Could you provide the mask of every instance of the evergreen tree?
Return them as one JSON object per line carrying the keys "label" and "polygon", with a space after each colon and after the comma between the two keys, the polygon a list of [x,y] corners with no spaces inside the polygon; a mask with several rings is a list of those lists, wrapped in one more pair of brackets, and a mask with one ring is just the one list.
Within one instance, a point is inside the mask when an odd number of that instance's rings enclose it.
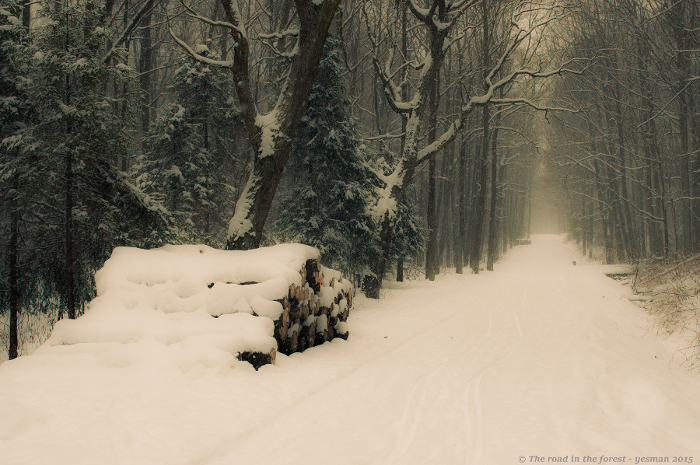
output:
{"label": "evergreen tree", "polygon": [[376,254],[373,225],[367,211],[368,203],[374,191],[371,184],[372,176],[361,148],[355,124],[350,116],[348,92],[343,82],[339,40],[329,36],[326,43],[318,74],[305,114],[300,123],[287,170],[289,183],[293,185],[279,205],[280,214],[275,227],[285,241],[299,242],[318,247],[323,260],[329,265],[354,275],[364,272],[369,262]]}
{"label": "evergreen tree", "polygon": [[403,261],[411,257],[424,253],[424,247],[426,236],[426,229],[420,227],[419,223],[419,219],[416,215],[416,203],[414,197],[415,186],[411,186],[403,200],[399,205],[397,214],[398,218],[390,250],[390,262]]}
{"label": "evergreen tree", "polygon": [[[169,211],[176,219],[182,235],[182,240],[203,242],[216,245],[224,245],[227,221],[232,213],[231,198],[235,198],[233,189],[229,184],[224,165],[235,143],[231,135],[231,127],[241,123],[226,87],[230,78],[225,70],[209,66],[187,57],[174,75],[175,102],[166,108],[154,124],[145,143],[147,153],[135,168],[141,187],[162,200]],[[218,59],[206,45],[200,45],[196,52],[211,59]]]}
{"label": "evergreen tree", "polygon": [[22,282],[24,288],[56,289],[59,293],[61,304],[71,319],[78,315],[83,304],[93,298],[93,271],[100,267],[115,245],[147,245],[153,236],[162,236],[158,229],[167,231],[167,215],[160,205],[141,192],[116,166],[133,146],[128,132],[133,120],[131,113],[121,114],[122,98],[111,97],[106,93],[107,83],[130,79],[130,69],[124,65],[103,63],[101,56],[108,38],[100,23],[104,18],[102,5],[94,0],[76,3],[51,2],[40,11],[44,18],[32,28],[29,40],[15,47],[16,61],[25,65],[22,74],[23,89],[34,118],[2,142],[6,151],[17,155],[12,173],[25,177],[20,183],[37,201],[25,201],[20,205],[25,262],[31,266]]}
{"label": "evergreen tree", "polygon": [[28,164],[19,151],[10,149],[5,141],[10,141],[19,135],[29,124],[32,113],[25,90],[27,82],[21,75],[28,70],[21,51],[28,36],[28,18],[23,18],[25,25],[19,19],[24,5],[18,1],[12,0],[0,9],[0,189],[0,231],[2,256],[7,258],[0,275],[0,314],[8,310],[10,314],[8,355],[11,360],[18,356],[18,320],[20,311],[21,289],[19,284],[22,271],[20,243],[20,229],[23,225],[22,206],[31,203],[35,177],[26,169],[21,169]]}

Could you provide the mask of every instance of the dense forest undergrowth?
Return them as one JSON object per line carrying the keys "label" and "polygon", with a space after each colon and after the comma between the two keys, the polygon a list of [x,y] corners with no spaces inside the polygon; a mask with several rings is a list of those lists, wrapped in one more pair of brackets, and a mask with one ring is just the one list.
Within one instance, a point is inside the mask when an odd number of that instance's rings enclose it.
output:
{"label": "dense forest undergrowth", "polygon": [[[79,318],[94,295],[94,275],[117,246],[151,248],[166,244],[201,243],[225,249],[243,249],[296,241],[319,248],[325,266],[342,271],[370,298],[379,298],[383,280],[424,277],[433,281],[439,272],[491,272],[502,253],[532,233],[567,233],[581,245],[584,254],[608,263],[647,263],[638,276],[666,262],[669,270],[700,250],[700,7],[688,0],[646,2],[581,0],[539,2],[494,0],[314,0],[216,1],[10,0],[0,8],[0,340],[11,359],[42,341],[59,318]],[[696,288],[689,286],[660,294],[649,309],[674,308],[659,324],[665,328],[691,328]],[[679,282],[697,282],[689,264],[664,273]]]}

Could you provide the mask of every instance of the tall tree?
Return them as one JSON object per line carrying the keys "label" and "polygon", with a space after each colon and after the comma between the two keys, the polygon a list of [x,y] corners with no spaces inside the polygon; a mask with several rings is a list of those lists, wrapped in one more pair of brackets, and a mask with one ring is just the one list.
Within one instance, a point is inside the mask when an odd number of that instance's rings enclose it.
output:
{"label": "tall tree", "polygon": [[0,302],[5,301],[10,312],[9,339],[8,355],[11,360],[19,355],[18,321],[20,312],[20,232],[22,205],[32,202],[32,188],[37,186],[35,177],[28,173],[28,162],[18,150],[10,148],[13,139],[19,137],[32,118],[31,105],[24,89],[26,80],[22,75],[27,72],[29,65],[23,52],[28,38],[30,25],[30,5],[28,1],[21,2],[10,1],[6,9],[0,9],[0,80],[0,186],[2,186],[2,210],[10,221],[0,221],[1,231],[9,236],[7,247],[7,271],[9,276],[2,275],[9,284],[9,299],[0,298]]}
{"label": "tall tree", "polygon": [[247,249],[259,246],[270,207],[292,148],[292,144],[315,80],[328,30],[341,0],[295,0],[297,24],[274,33],[260,36],[274,42],[291,39],[284,52],[290,60],[289,70],[284,79],[272,110],[264,115],[259,112],[251,85],[250,56],[250,37],[241,13],[238,0],[221,0],[227,21],[216,22],[190,11],[192,16],[208,24],[224,27],[229,31],[234,43],[233,59],[229,61],[208,59],[200,56],[171,30],[174,39],[194,58],[205,63],[230,68],[232,73],[241,113],[254,154],[252,171],[236,205],[235,213],[229,224],[227,249]]}
{"label": "tall tree", "polygon": [[343,83],[340,41],[330,36],[326,42],[317,78],[306,110],[299,126],[287,169],[291,187],[279,204],[280,213],[275,227],[286,241],[300,242],[317,247],[321,252],[321,257],[330,266],[340,269],[353,276],[364,272],[375,255],[374,229],[367,211],[368,205],[372,200],[374,188],[373,180],[364,151],[360,149],[360,140],[356,125],[350,114],[350,101],[347,89]]}
{"label": "tall tree", "polygon": [[[174,102],[165,108],[144,141],[146,152],[134,169],[140,187],[151,195],[162,200],[169,212],[177,220],[179,240],[188,240],[222,246],[226,243],[227,215],[232,205],[231,198],[234,194],[229,177],[222,166],[234,143],[231,129],[242,125],[238,112],[230,98],[227,84],[229,76],[224,70],[185,56],[173,76]],[[218,56],[204,43],[197,46],[197,55],[217,61]]]}

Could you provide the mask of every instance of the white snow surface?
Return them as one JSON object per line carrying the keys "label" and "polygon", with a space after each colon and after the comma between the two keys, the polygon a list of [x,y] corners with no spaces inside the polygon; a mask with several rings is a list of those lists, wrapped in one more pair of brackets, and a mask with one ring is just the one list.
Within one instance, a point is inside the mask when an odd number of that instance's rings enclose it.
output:
{"label": "white snow surface", "polygon": [[[674,360],[674,346],[650,332],[643,311],[624,299],[624,287],[604,275],[605,266],[572,266],[576,251],[557,236],[535,237],[531,246],[518,246],[496,265],[496,271],[479,275],[441,275],[435,282],[387,283],[382,300],[373,302],[357,296],[346,327],[351,332],[347,341],[339,339],[290,356],[278,355],[276,365],[265,365],[257,372],[248,364],[210,350],[211,344],[226,348],[227,333],[201,336],[216,342],[203,345],[194,339],[165,346],[153,336],[132,343],[127,321],[114,320],[115,339],[121,342],[43,346],[31,355],[0,365],[0,464],[521,464],[519,457],[700,457],[700,376],[689,373]],[[186,270],[163,269],[162,283],[186,274],[201,283],[237,278],[197,264]],[[101,287],[108,281],[125,288],[148,287],[139,268],[104,271],[98,280]],[[204,311],[161,313],[155,323],[166,329],[175,314],[189,325],[200,315],[216,321],[226,317],[256,318],[246,312],[212,318]],[[210,348],[179,360],[174,345]],[[159,270],[164,261],[143,264]]]}

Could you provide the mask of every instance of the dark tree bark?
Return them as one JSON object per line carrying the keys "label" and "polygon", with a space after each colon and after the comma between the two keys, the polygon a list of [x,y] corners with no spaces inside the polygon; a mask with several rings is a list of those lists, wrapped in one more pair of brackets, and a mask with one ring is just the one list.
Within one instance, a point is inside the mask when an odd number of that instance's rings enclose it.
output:
{"label": "dark tree bark", "polygon": [[[72,224],[74,203],[73,199],[73,195],[75,179],[75,174],[73,170],[74,156],[74,147],[68,147],[65,153],[65,206],[64,204],[65,224],[64,236],[65,244],[65,264],[66,294],[66,305],[68,313],[68,318],[72,319],[76,318],[74,296],[74,249]],[[71,85],[70,76],[66,76],[65,82],[66,102],[67,106],[71,104],[71,94],[72,90]],[[66,125],[66,133],[69,138],[73,131],[73,124],[69,118]],[[62,315],[59,312],[59,319]]]}
{"label": "dark tree bark", "polygon": [[[493,132],[492,138],[491,157],[491,200],[489,218],[488,252],[487,259],[487,271],[493,271],[494,263],[498,257],[498,237],[497,214],[497,210],[499,194],[498,183],[498,170],[497,141],[502,112],[498,111],[496,118],[496,127]],[[503,98],[503,89],[501,89],[500,98]]]}
{"label": "dark tree bark", "polygon": [[235,45],[232,73],[243,119],[254,154],[253,168],[245,188],[237,203],[235,213],[230,223],[227,249],[248,249],[258,247],[262,238],[263,229],[291,149],[298,125],[305,110],[318,70],[326,35],[341,0],[327,0],[318,4],[311,0],[294,0],[300,23],[298,35],[298,53],[293,58],[288,76],[283,85],[274,109],[270,114],[263,116],[258,113],[252,92],[249,71],[249,46],[247,36],[243,33],[242,24],[229,0],[221,0],[228,21],[234,28],[231,32]]}
{"label": "dark tree bark", "polygon": [[[14,197],[11,202],[12,206],[9,257],[10,279],[10,321],[9,360],[18,358],[18,318],[20,310],[19,305],[19,290],[18,285],[19,263],[19,211]],[[14,174],[12,182],[16,197],[19,188],[18,175]]]}
{"label": "dark tree bark", "polygon": [[[426,270],[425,272],[427,280],[434,281],[439,267],[437,255],[437,240],[438,224],[436,194],[436,157],[432,157],[429,161],[428,188],[427,222],[428,236],[426,243]],[[439,70],[436,79],[433,83],[430,96],[427,121],[428,129],[428,144],[434,143],[436,136],[437,115],[439,102]]]}
{"label": "dark tree bark", "polygon": [[695,46],[690,36],[686,22],[688,18],[688,12],[686,8],[686,2],[679,0],[674,0],[670,13],[671,23],[675,30],[677,50],[675,59],[679,74],[676,89],[678,97],[679,152],[681,189],[682,193],[680,215],[680,250],[689,250],[691,245],[690,186],[690,158],[694,156],[689,151],[689,133],[688,129],[689,117],[689,101],[692,97],[688,91],[691,72],[690,52]]}
{"label": "dark tree bark", "polygon": [[72,224],[73,210],[73,191],[74,187],[73,154],[72,150],[68,150],[66,154],[65,179],[65,262],[66,296],[66,305],[68,313],[68,318],[73,319],[76,317],[74,297],[74,270],[73,265],[74,249]]}
{"label": "dark tree bark", "polygon": [[477,194],[473,232],[474,236],[473,243],[473,247],[470,258],[470,262],[473,273],[478,274],[480,266],[484,227],[486,218],[487,196],[487,181],[489,165],[488,161],[489,147],[489,131],[490,115],[489,106],[487,105],[482,108],[482,120],[483,130],[482,141],[478,165],[479,172],[479,190]]}
{"label": "dark tree bark", "polygon": [[153,68],[153,47],[151,35],[151,22],[152,14],[150,11],[144,17],[142,21],[143,26],[142,35],[140,42],[139,71],[139,83],[142,94],[141,111],[141,122],[140,126],[143,138],[148,133],[151,121],[151,75]]}
{"label": "dark tree bark", "polygon": [[627,160],[626,151],[627,149],[624,134],[624,128],[622,108],[622,93],[620,83],[617,81],[615,94],[616,96],[616,122],[618,141],[618,158],[620,166],[620,179],[619,184],[620,188],[621,218],[621,225],[623,237],[628,256],[632,259],[639,259],[639,251],[637,235],[634,229],[630,207],[631,200],[628,190]]}
{"label": "dark tree bark", "polygon": [[459,159],[458,187],[459,205],[459,223],[457,235],[456,254],[456,274],[463,274],[466,226],[466,216],[467,212],[466,203],[466,184],[467,153],[466,142],[464,142],[460,148]]}
{"label": "dark tree bark", "polygon": [[[19,237],[20,217],[19,206],[17,201],[17,197],[20,189],[19,174],[16,171],[12,178],[12,189],[14,193],[10,201],[11,210],[10,215],[10,235],[9,252],[8,256],[10,273],[9,280],[10,293],[9,297],[10,315],[9,340],[8,356],[10,360],[17,358],[19,354],[19,329],[18,321],[20,312],[19,289]],[[29,31],[31,22],[31,2],[28,0],[23,1],[22,16],[22,26]]]}
{"label": "dark tree bark", "polygon": [[[402,22],[401,26],[402,30],[401,43],[401,51],[403,56],[408,60],[408,37],[407,33],[408,17],[408,5],[404,2],[402,9]],[[407,101],[409,97],[408,80],[407,81],[408,71],[407,68],[404,72],[404,76],[401,88],[401,96],[402,100]],[[397,282],[404,282],[404,260],[400,257],[397,262],[396,278]],[[405,148],[406,138],[407,118],[402,114],[401,121],[402,125],[401,146],[401,153],[403,153]]]}
{"label": "dark tree bark", "polygon": [[[474,244],[470,260],[473,273],[478,274],[480,266],[484,227],[486,216],[487,185],[489,144],[490,138],[490,109],[489,105],[484,105],[482,109],[482,129],[483,127],[481,154],[479,167],[481,172],[480,177],[480,189],[478,194],[474,232],[475,232]],[[491,52],[490,39],[490,19],[488,5],[487,3],[481,3],[482,15],[482,63],[484,78],[489,71],[490,56]]]}

